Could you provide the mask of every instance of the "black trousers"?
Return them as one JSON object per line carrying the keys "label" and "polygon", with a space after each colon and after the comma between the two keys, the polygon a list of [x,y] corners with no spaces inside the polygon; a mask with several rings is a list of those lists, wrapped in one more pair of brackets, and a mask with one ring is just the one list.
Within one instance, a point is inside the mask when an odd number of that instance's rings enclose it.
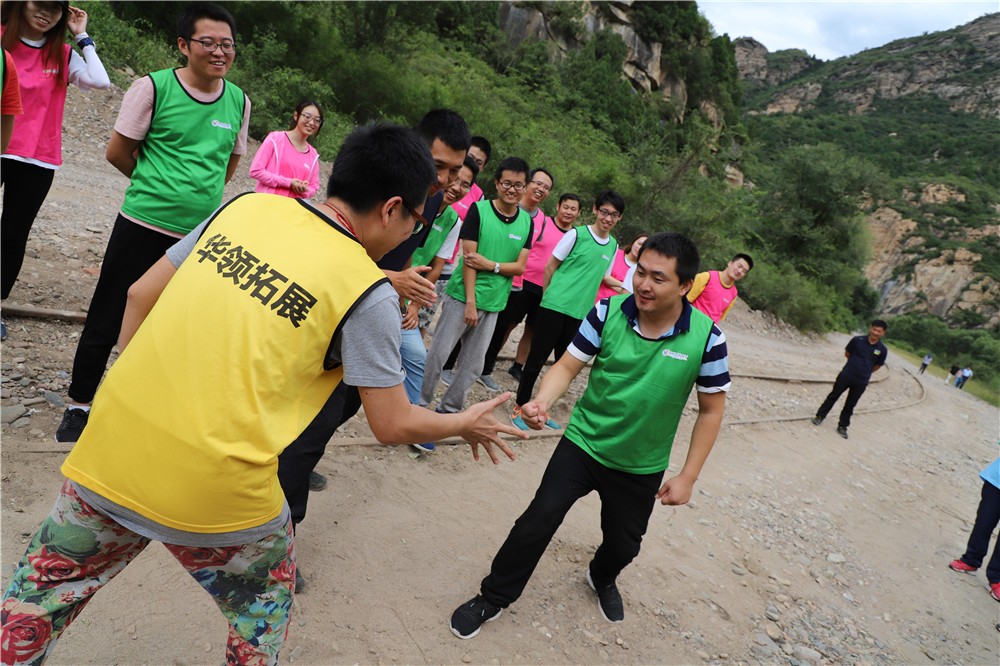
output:
{"label": "black trousers", "polygon": [[178,239],[132,222],[118,214],[104,256],[100,276],[90,303],[86,321],[74,357],[72,379],[68,392],[71,399],[82,403],[92,402],[107,365],[110,354],[118,338],[126,305],[128,290]]}
{"label": "black trousers", "polygon": [[526,318],[528,325],[533,326],[541,303],[542,293],[540,289],[529,289],[526,284],[522,290],[510,294],[505,308],[498,317],[495,330],[485,357],[483,374],[491,374],[494,370],[497,357],[513,328]]}
{"label": "black trousers", "polygon": [[601,588],[615,581],[620,572],[637,556],[655,503],[655,495],[662,481],[663,472],[641,475],[613,470],[602,465],[564,436],[558,444],[549,462],[535,496],[528,508],[518,519],[493,561],[490,573],[481,583],[481,593],[489,602],[504,608],[518,599],[552,538],[569,510],[578,499],[596,489],[601,499],[601,525],[603,540],[589,565],[591,576],[596,587]]}
{"label": "black trousers", "polygon": [[522,376],[517,389],[516,404],[520,406],[530,401],[535,383],[550,354],[554,352],[554,359],[558,360],[572,341],[582,321],[559,312],[540,306],[535,321],[531,347],[522,372]]}
{"label": "black trousers", "polygon": [[361,406],[360,396],[357,388],[342,382],[332,393],[319,413],[298,438],[293,441],[278,457],[278,478],[286,499],[289,505],[293,523],[297,525],[305,518],[309,493],[309,477],[323,455],[327,445],[337,428],[356,414]]}
{"label": "black trousers", "polygon": [[22,267],[27,242],[32,226],[53,182],[55,170],[11,159],[3,159],[0,174],[0,182],[4,187],[2,216],[0,220],[0,293],[3,299],[8,298]]}
{"label": "black trousers", "polygon": [[817,418],[825,418],[841,395],[847,390],[848,394],[839,417],[838,425],[845,428],[849,426],[854,409],[868,385],[868,381],[855,378],[841,372],[835,381],[833,388],[824,401],[817,412]]}
{"label": "black trousers", "polygon": [[[967,549],[961,560],[971,566],[980,567],[983,562],[988,551],[992,533],[1000,521],[1000,489],[988,482],[984,481],[981,498],[973,528],[968,541]],[[986,570],[987,579],[991,585],[1000,582],[1000,541],[995,545]]]}

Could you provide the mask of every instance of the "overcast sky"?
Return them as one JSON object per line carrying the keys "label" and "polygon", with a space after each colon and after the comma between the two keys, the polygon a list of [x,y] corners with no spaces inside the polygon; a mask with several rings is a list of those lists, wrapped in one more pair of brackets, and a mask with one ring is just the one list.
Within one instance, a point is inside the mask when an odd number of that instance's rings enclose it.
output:
{"label": "overcast sky", "polygon": [[957,0],[949,2],[881,2],[873,0],[840,2],[818,1],[761,2],[756,0],[698,0],[698,7],[719,35],[727,33],[732,39],[745,36],[753,37],[771,51],[799,48],[823,60],[830,60],[880,46],[895,40],[948,29],[967,23],[983,15],[1000,10],[997,0]]}

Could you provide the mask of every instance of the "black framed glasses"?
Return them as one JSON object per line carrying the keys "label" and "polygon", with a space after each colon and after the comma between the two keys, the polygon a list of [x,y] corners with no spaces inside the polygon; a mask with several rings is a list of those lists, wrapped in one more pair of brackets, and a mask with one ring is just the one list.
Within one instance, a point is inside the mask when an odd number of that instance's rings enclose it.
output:
{"label": "black framed glasses", "polygon": [[415,219],[415,223],[411,235],[417,235],[424,227],[428,226],[428,222],[421,214],[411,207],[404,203],[404,205],[409,212]]}
{"label": "black framed glasses", "polygon": [[211,39],[193,39],[193,38],[188,41],[199,43],[204,50],[209,53],[215,52],[217,48],[221,48],[224,54],[231,54],[235,52],[236,46],[235,42],[230,41],[216,42]]}
{"label": "black framed glasses", "polygon": [[522,192],[526,186],[524,183],[518,182],[514,182],[505,180],[503,181],[499,181],[498,184],[502,190],[512,190],[516,192]]}

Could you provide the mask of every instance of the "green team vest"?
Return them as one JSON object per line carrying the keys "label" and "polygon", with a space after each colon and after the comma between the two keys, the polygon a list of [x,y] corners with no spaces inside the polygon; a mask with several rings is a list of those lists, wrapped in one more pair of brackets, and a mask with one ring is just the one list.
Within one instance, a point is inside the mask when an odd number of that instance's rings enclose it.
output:
{"label": "green team vest", "polygon": [[210,222],[191,254],[174,274],[139,330],[110,371],[97,394],[88,427],[62,466],[63,474],[102,496],[169,527],[199,533],[220,533],[258,526],[279,515],[285,500],[277,476],[278,456],[312,421],[343,377],[343,368],[325,361],[334,334],[365,294],[387,279],[356,240],[298,200],[277,195],[249,193],[231,200]]}
{"label": "green team vest", "polygon": [[713,324],[712,319],[692,307],[690,331],[659,340],[644,339],[632,328],[621,309],[622,301],[633,297],[629,294],[611,297],[602,337],[602,346],[595,359],[586,390],[575,406],[565,435],[605,467],[634,474],[650,474],[667,469],[674,438],[683,409],[698,375]]}
{"label": "green team vest", "polygon": [[150,127],[138,153],[137,163],[126,191],[122,211],[126,215],[169,231],[185,234],[211,215],[221,202],[228,163],[242,124],[245,102],[244,91],[227,81],[223,81],[223,91],[213,103],[201,103],[190,97],[178,80],[175,70],[169,69],[148,74],[154,85],[154,102]]}
{"label": "green team vest", "polygon": [[[523,210],[519,208],[517,217],[509,225],[496,216],[489,200],[475,203],[479,211],[480,226],[477,252],[489,260],[500,263],[512,262],[516,260],[532,230],[530,216]],[[513,276],[506,276],[486,271],[477,271],[476,276],[475,292],[477,309],[489,312],[500,312],[505,308],[511,287]],[[464,257],[458,263],[447,286],[447,294],[459,301],[466,302],[465,289],[462,271],[464,264]]]}
{"label": "green team vest", "polygon": [[544,291],[541,306],[564,314],[573,318],[582,320],[594,306],[595,298],[603,277],[614,258],[618,242],[611,236],[606,246],[598,244],[587,227],[578,227],[576,231],[576,239],[570,253],[554,272],[547,287]]}
{"label": "green team vest", "polygon": [[419,248],[413,253],[412,266],[420,266],[429,265],[458,221],[458,214],[451,206],[447,206],[443,212],[435,218],[431,226],[431,230],[426,238],[423,246]]}

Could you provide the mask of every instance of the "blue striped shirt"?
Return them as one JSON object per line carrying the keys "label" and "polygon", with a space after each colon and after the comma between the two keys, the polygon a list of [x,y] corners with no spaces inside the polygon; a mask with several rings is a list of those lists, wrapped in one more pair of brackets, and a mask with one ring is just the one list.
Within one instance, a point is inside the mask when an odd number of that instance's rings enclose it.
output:
{"label": "blue striped shirt", "polygon": [[[695,388],[700,392],[725,392],[729,390],[731,383],[728,366],[728,353],[725,335],[714,323],[703,356]],[[599,301],[590,312],[582,323],[567,351],[582,362],[587,363],[595,357],[601,348],[603,331],[610,300],[606,298]],[[682,312],[673,328],[657,339],[663,339],[686,333],[690,330],[691,306],[686,299],[682,299]],[[630,296],[622,302],[621,308],[633,330],[641,336],[638,321],[638,312],[634,298]]]}

